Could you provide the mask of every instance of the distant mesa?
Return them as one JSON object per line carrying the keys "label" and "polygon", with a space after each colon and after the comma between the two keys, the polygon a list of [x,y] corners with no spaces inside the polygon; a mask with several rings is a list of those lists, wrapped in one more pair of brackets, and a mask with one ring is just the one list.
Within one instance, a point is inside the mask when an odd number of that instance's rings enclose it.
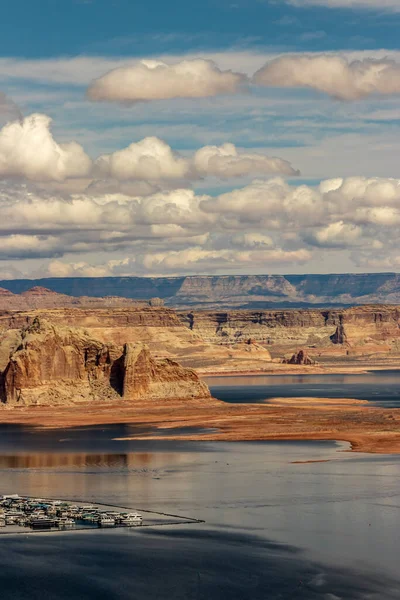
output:
{"label": "distant mesa", "polygon": [[[0,281],[0,286],[19,295],[19,291],[38,287],[48,289],[67,296],[101,298],[113,296],[132,301],[152,302],[151,306],[157,306],[158,298],[168,306],[191,310],[198,308],[212,310],[242,309],[267,310],[275,307],[280,309],[313,307],[318,308],[347,307],[355,305],[390,304],[400,304],[400,273],[345,274],[307,275],[236,275],[164,277],[97,277],[48,278],[32,280],[24,280]],[[43,292],[42,298],[49,300],[48,292]],[[23,297],[27,299],[32,298],[32,294]],[[40,292],[35,292],[34,297],[40,296]]]}
{"label": "distant mesa", "polygon": [[34,286],[20,295],[25,296],[50,296],[59,296],[62,295],[58,293],[48,288],[47,288],[40,286]]}
{"label": "distant mesa", "polygon": [[4,288],[0,288],[0,298],[2,297],[6,298],[6,297],[10,298],[11,297],[15,297],[16,295],[10,291]]}

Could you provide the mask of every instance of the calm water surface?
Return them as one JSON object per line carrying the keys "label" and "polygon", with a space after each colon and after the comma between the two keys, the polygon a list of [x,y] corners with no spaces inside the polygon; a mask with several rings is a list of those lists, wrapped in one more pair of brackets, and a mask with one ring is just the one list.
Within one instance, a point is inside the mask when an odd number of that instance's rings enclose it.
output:
{"label": "calm water surface", "polygon": [[400,458],[349,453],[347,445],[328,442],[199,443],[183,441],[118,441],[114,439],[133,436],[138,430],[125,424],[47,431],[14,426],[0,426],[0,492],[87,500],[184,515],[206,520],[206,524],[148,529],[0,536],[0,597],[7,599],[91,599],[156,600],[190,599],[197,600],[298,599],[302,600],[373,599],[400,599]]}
{"label": "calm water surface", "polygon": [[208,379],[208,383],[214,396],[224,401],[236,403],[260,403],[276,397],[307,397],[350,398],[368,400],[378,406],[389,408],[400,408],[400,370],[383,370],[381,371],[373,371],[363,374],[296,375],[245,376],[229,377],[213,377]]}

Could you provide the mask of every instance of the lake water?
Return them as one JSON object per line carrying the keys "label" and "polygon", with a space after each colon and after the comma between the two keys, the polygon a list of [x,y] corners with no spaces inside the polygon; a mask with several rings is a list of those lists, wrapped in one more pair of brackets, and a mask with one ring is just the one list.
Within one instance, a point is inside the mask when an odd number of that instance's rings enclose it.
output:
{"label": "lake water", "polygon": [[381,371],[373,371],[363,374],[290,375],[251,376],[221,377],[212,377],[207,380],[213,394],[217,398],[227,402],[240,403],[260,403],[276,397],[284,397],[291,398],[300,396],[305,397],[348,398],[367,400],[385,408],[400,408],[400,370],[383,370]]}
{"label": "lake water", "polygon": [[[152,600],[275,600],[400,599],[399,557],[400,553],[400,458],[349,453],[347,444],[328,442],[198,443],[185,441],[169,442],[160,440],[118,441],[114,438],[133,436],[137,429],[128,425],[118,425],[45,431],[24,427],[2,425],[0,429],[0,494],[12,493],[96,502],[175,514],[204,520],[205,524],[156,527],[130,530],[54,533],[28,533],[17,536],[0,536],[0,596],[5,599]],[[247,384],[248,392],[240,391],[246,401],[252,386]]]}

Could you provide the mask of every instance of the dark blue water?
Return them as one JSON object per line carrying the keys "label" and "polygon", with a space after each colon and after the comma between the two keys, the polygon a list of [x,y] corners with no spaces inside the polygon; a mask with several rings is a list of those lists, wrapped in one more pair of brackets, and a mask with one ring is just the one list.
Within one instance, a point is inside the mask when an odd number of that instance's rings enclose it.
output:
{"label": "dark blue water", "polygon": [[[153,440],[120,439],[143,435],[144,427],[121,425],[75,428],[49,431],[13,425],[0,427],[0,494],[12,493],[94,502],[186,516],[205,521],[203,525],[157,526],[144,529],[32,534],[0,537],[0,595],[7,600],[329,600],[398,600],[400,596],[399,558],[400,554],[400,457],[350,454],[348,444],[329,442],[286,442],[222,443]],[[302,396],[315,395],[338,397],[357,397],[395,403],[399,372],[381,372],[361,376],[234,378],[214,381],[213,392],[218,396],[228,390],[226,401],[260,401],[269,396],[289,396],[288,390]]]}
{"label": "dark blue water", "polygon": [[292,398],[297,397],[351,398],[371,401],[374,405],[389,408],[400,408],[400,370],[387,370],[383,371],[373,371],[362,374],[293,375],[250,376],[224,377],[212,377],[207,380],[214,397],[227,402],[238,403],[261,403],[273,398],[282,397]]}

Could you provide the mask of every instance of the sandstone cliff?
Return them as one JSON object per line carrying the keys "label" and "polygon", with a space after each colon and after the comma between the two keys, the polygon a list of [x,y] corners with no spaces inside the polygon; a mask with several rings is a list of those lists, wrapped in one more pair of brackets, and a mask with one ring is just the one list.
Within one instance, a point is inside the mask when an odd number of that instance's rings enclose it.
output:
{"label": "sandstone cliff", "polygon": [[192,331],[211,344],[230,345],[249,338],[266,347],[277,357],[299,347],[313,349],[315,353],[345,354],[349,349],[361,353],[370,351],[387,352],[400,348],[400,310],[398,306],[382,305],[384,306],[363,306],[340,310],[308,310],[264,311],[234,310],[222,312],[204,311],[180,312],[181,321]]}
{"label": "sandstone cliff", "polygon": [[137,399],[145,396],[149,399],[172,398],[184,398],[209,397],[210,393],[205,383],[200,380],[194,370],[184,368],[175,361],[168,359],[155,361],[150,354],[146,345],[129,343],[124,346],[124,356],[123,397],[129,399]]}
{"label": "sandstone cliff", "polygon": [[146,344],[156,360],[176,360],[185,367],[199,369],[205,372],[230,372],[265,371],[277,369],[286,355],[290,357],[300,348],[306,350],[311,359],[323,364],[338,360],[357,360],[361,357],[371,357],[375,362],[377,353],[384,360],[400,360],[400,306],[368,306],[342,310],[236,311],[196,311],[179,313],[169,308],[148,305],[142,306],[107,308],[71,308],[23,311],[0,311],[0,372],[6,368],[10,354],[22,343],[20,331],[30,327],[38,317],[40,321],[46,320],[57,329],[85,330],[90,338],[109,348],[117,347],[121,357],[125,343]]}
{"label": "sandstone cliff", "polygon": [[106,344],[90,335],[83,329],[67,327],[58,327],[36,317],[30,325],[16,334],[13,341],[7,340],[7,348],[11,350],[8,362],[1,375],[1,383],[2,401],[8,405],[72,404],[78,402],[114,400],[135,401],[211,398],[207,387],[192,370],[185,369],[172,360],[155,360],[146,345],[141,343],[126,343],[123,348],[114,344]]}
{"label": "sandstone cliff", "polygon": [[20,329],[28,326],[37,318],[44,319],[59,327],[73,327],[84,328],[93,337],[105,344],[114,344],[122,348],[125,343],[130,342],[144,343],[148,345],[151,353],[157,358],[178,360],[183,365],[190,368],[205,368],[212,371],[214,366],[219,370],[224,366],[229,370],[247,370],[262,369],[264,364],[270,362],[271,358],[267,349],[261,345],[242,343],[246,341],[244,337],[229,344],[211,343],[204,339],[200,333],[190,330],[174,310],[162,307],[152,307],[147,305],[143,307],[119,308],[73,308],[27,311],[0,311],[0,370],[5,368],[4,360],[8,358],[8,353],[2,350],[8,342],[8,347]]}

